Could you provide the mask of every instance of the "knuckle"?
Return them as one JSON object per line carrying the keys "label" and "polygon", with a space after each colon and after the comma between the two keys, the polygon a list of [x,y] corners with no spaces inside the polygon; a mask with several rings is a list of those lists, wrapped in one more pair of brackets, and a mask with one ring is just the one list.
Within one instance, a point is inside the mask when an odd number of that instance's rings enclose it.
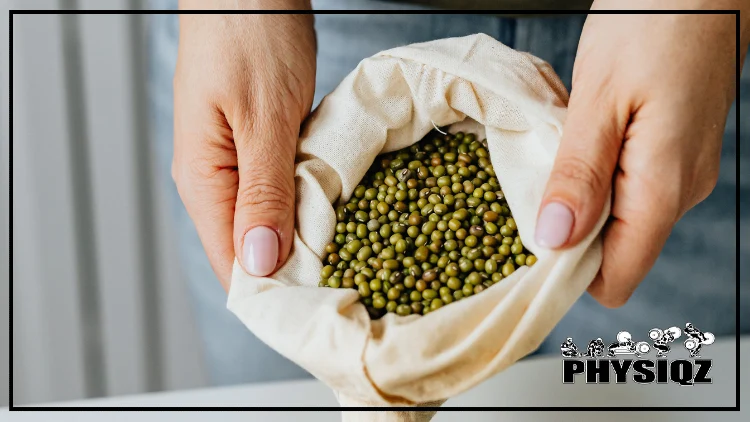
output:
{"label": "knuckle", "polygon": [[231,201],[233,206],[237,187],[238,177],[236,171],[232,169],[212,165],[211,158],[202,156],[190,159],[185,158],[173,159],[171,170],[172,177],[179,195],[186,207],[196,206],[205,207],[215,202],[222,207]]}
{"label": "knuckle", "polygon": [[696,191],[694,195],[694,204],[690,204],[692,206],[696,205],[706,199],[713,191],[716,187],[718,182],[719,177],[719,173],[718,168],[709,171],[709,174],[705,177],[701,178],[697,185]]}
{"label": "knuckle", "polygon": [[603,306],[609,309],[616,309],[621,307],[625,305],[631,296],[631,293],[619,293],[615,294],[611,294],[603,296],[596,298],[599,303]]}
{"label": "knuckle", "polygon": [[185,168],[178,160],[173,160],[171,167],[171,175],[172,179],[175,184],[177,191],[181,198],[185,198],[190,197],[185,193],[188,187],[187,178],[185,174]]}
{"label": "knuckle", "polygon": [[185,161],[183,164],[185,166],[185,170],[193,177],[200,180],[210,180],[216,176],[222,169],[222,168],[214,157],[210,154],[204,154]]}
{"label": "knuckle", "polygon": [[570,156],[565,158],[557,164],[553,178],[563,186],[568,186],[574,184],[585,189],[592,195],[605,191],[607,187],[607,183],[594,166],[588,162],[576,156]]}
{"label": "knuckle", "polygon": [[179,181],[177,163],[174,161],[172,161],[171,165],[170,174],[171,172],[171,177],[174,183],[179,186],[180,182]]}
{"label": "knuckle", "polygon": [[629,203],[622,201],[617,202],[617,206],[627,214],[639,218],[658,221],[666,227],[670,227],[675,224],[682,214],[684,199],[682,183],[679,178],[674,179],[674,183],[664,183],[670,173],[656,174],[649,172],[632,172],[628,175],[630,179],[627,183],[636,189],[639,201],[629,201]]}
{"label": "knuckle", "polygon": [[609,309],[616,309],[625,305],[628,301],[634,292],[634,289],[623,283],[623,280],[619,278],[613,280],[612,276],[605,276],[601,273],[589,287],[587,292],[601,305]]}
{"label": "knuckle", "polygon": [[275,211],[282,212],[287,212],[293,208],[294,197],[292,191],[283,185],[266,180],[258,180],[247,184],[238,191],[237,200],[238,206],[257,207],[262,209],[267,212],[271,212]]}

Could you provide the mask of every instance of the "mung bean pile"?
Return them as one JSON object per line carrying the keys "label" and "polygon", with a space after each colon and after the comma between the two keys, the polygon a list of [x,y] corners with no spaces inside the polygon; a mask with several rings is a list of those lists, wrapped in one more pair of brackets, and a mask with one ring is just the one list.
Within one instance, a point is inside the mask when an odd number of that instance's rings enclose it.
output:
{"label": "mung bean pile", "polygon": [[402,316],[413,314],[427,314],[453,302],[481,292],[511,274],[521,265],[533,266],[537,259],[522,244],[516,225],[492,166],[485,140],[480,141],[471,133],[442,134],[434,130],[416,144],[404,149],[379,156],[347,204],[338,206],[336,210],[337,224],[333,241],[326,246],[319,287],[356,289],[371,318],[376,320],[390,311]]}

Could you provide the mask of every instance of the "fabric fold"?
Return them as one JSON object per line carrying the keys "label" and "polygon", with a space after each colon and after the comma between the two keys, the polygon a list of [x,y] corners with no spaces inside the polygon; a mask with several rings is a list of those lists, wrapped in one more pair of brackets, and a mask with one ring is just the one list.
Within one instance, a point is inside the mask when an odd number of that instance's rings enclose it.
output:
{"label": "fabric fold", "polygon": [[[343,397],[342,406],[352,403],[385,406],[439,402],[456,395],[491,377],[536,349],[593,280],[602,262],[599,232],[610,210],[607,204],[594,231],[577,246],[560,251],[546,251],[534,243],[535,221],[560,140],[569,94],[548,64],[533,56],[513,50],[484,34],[411,45],[382,52],[361,62],[307,119],[299,140],[295,173],[297,220],[292,253],[284,266],[269,278],[252,277],[235,264],[227,307],[261,340],[314,375]],[[483,292],[426,315],[402,317],[390,314],[377,321],[371,321],[355,290],[317,288],[325,244],[331,241],[336,223],[334,207],[340,201],[347,201],[378,154],[410,146],[434,128],[433,124],[486,137],[493,167],[516,221],[524,245],[539,258],[533,268],[523,267]],[[398,413],[371,412],[360,415],[360,420],[420,420]],[[376,419],[384,414],[399,415],[399,419]]]}

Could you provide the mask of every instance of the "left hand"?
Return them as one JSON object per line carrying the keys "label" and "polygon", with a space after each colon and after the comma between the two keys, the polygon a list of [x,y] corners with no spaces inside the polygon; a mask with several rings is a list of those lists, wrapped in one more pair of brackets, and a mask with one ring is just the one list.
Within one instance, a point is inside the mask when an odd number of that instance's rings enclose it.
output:
{"label": "left hand", "polygon": [[[255,276],[267,276],[280,268],[290,254],[293,241],[295,210],[294,162],[300,126],[311,108],[315,86],[316,44],[312,15],[288,14],[253,14],[205,15],[181,14],[180,19],[180,40],[174,80],[175,141],[172,173],[181,198],[194,223],[210,263],[223,287],[229,290],[235,256],[246,272]],[[277,1],[245,0],[241,2],[181,0],[181,9],[240,7],[257,11],[270,6],[291,9],[297,7],[310,8],[309,1]]]}
{"label": "left hand", "polygon": [[[736,77],[735,18],[731,15],[624,15],[590,15],[585,24],[579,45],[574,69],[572,91],[562,139],[537,222],[536,241],[540,246],[556,249],[575,245],[590,233],[597,221],[610,192],[613,196],[610,220],[603,231],[603,261],[599,273],[588,290],[603,306],[616,307],[624,304],[654,264],[674,225],[684,214],[710,194],[718,179],[722,137],[729,108],[734,98]],[[742,57],[748,46],[748,1],[683,1],[645,0],[639,2],[627,1],[627,7],[649,8],[722,7],[742,10]],[[625,7],[622,2],[598,0],[592,8]]]}

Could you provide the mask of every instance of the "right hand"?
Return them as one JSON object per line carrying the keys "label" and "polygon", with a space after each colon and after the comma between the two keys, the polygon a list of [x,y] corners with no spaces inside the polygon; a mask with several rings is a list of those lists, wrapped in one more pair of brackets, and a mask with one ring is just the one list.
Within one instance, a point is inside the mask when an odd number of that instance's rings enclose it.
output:
{"label": "right hand", "polygon": [[611,195],[610,217],[603,230],[601,269],[587,290],[602,305],[612,308],[624,305],[656,261],[674,225],[689,210],[707,197],[717,183],[725,122],[735,94],[736,58],[742,59],[750,41],[750,20],[744,12],[750,12],[750,2],[737,0],[720,2],[707,0],[596,0],[592,9],[611,9],[637,7],[646,9],[673,8],[709,9],[727,7],[743,9],[740,45],[735,47],[735,19],[732,15],[652,14],[590,14],[584,26],[574,65],[572,89],[560,144],[538,218],[536,233],[536,244],[550,249],[562,249],[578,244],[592,231]]}
{"label": "right hand", "polygon": [[[294,234],[294,160],[300,127],[312,106],[315,78],[315,37],[312,15],[250,15],[181,15],[178,58],[174,81],[174,151],[172,174],[182,200],[195,225],[212,267],[224,288],[228,291],[234,257],[238,258],[247,273],[264,277],[275,271],[288,257]],[[256,2],[243,2],[243,6],[257,6]],[[183,1],[180,8],[189,8],[190,2]],[[194,5],[204,9],[207,5],[202,2]]]}

